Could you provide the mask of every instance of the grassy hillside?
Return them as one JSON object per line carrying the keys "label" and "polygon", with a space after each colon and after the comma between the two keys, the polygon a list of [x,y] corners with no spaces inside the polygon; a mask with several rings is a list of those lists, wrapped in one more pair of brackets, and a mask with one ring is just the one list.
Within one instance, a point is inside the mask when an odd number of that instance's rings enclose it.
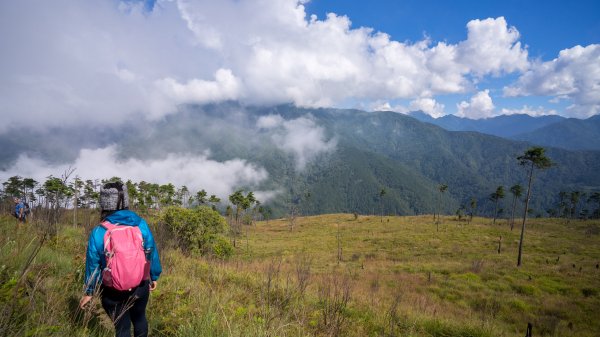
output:
{"label": "grassy hillside", "polygon": [[[149,303],[150,328],[153,336],[299,336],[322,335],[367,336],[523,336],[528,321],[532,323],[535,336],[597,336],[600,329],[597,313],[600,308],[600,222],[594,221],[564,223],[555,219],[531,219],[525,236],[524,265],[516,268],[518,230],[511,232],[506,223],[491,225],[489,219],[477,218],[469,224],[446,217],[437,229],[430,216],[401,217],[353,216],[348,213],[298,218],[291,232],[288,220],[276,220],[245,227],[234,256],[230,261],[210,260],[190,255],[170,245],[161,228],[153,228],[160,246],[164,273]],[[43,224],[29,224],[17,228],[13,219],[4,217],[0,219],[0,318],[1,336],[110,336],[110,325],[96,300],[94,310],[83,312],[76,308],[82,288],[86,228],[61,225],[56,236],[41,243]],[[500,235],[502,239],[501,253],[497,252]]]}

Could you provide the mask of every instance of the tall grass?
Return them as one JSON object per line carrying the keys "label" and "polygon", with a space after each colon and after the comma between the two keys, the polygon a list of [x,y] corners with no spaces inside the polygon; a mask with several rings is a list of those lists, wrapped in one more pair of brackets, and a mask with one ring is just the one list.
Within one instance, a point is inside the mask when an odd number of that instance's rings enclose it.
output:
{"label": "tall grass", "polygon": [[68,335],[83,336],[111,336],[110,331],[100,324],[96,316],[90,312],[83,312],[77,308],[82,289],[83,271],[83,257],[80,252],[86,247],[82,241],[83,231],[71,228],[58,231],[52,230],[40,218],[21,225],[13,218],[3,216],[0,220],[0,260],[3,264],[0,268],[0,336],[64,336]]}
{"label": "tall grass", "polygon": [[[162,252],[163,275],[150,298],[148,312],[151,336],[523,336],[528,322],[533,324],[535,336],[597,336],[600,328],[596,315],[600,308],[600,272],[595,266],[600,260],[600,237],[590,229],[600,226],[597,222],[572,222],[568,227],[556,220],[532,220],[525,246],[524,267],[516,268],[516,250],[518,242],[507,225],[489,225],[489,220],[475,218],[471,224],[445,219],[437,230],[430,217],[390,217],[381,222],[379,218],[339,214],[297,218],[294,231],[290,232],[286,220],[274,220],[248,228],[248,246],[240,247],[230,261],[206,259],[182,250],[172,243],[161,228],[152,228]],[[0,336],[112,336],[112,325],[96,298],[89,310],[78,310],[78,300],[82,294],[86,239],[92,224],[73,225],[69,213],[49,232],[42,220],[18,226],[13,218],[0,217]],[[497,237],[504,237],[501,255],[497,251]],[[338,237],[344,250],[338,265]]]}

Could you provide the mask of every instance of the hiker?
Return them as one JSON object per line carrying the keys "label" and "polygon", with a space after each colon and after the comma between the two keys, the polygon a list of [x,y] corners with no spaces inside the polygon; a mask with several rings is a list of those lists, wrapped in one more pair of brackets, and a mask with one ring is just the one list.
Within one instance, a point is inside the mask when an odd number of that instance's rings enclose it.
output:
{"label": "hiker", "polygon": [[15,207],[13,215],[21,222],[25,223],[26,221],[26,209],[25,205],[21,200],[20,198],[14,196],[13,200],[15,204]]}
{"label": "hiker", "polygon": [[145,312],[149,297],[149,291],[156,289],[158,279],[162,271],[158,253],[152,234],[145,220],[138,216],[135,212],[128,210],[129,200],[126,186],[119,182],[103,184],[100,193],[101,223],[90,232],[86,256],[85,282],[86,290],[85,294],[80,301],[80,308],[84,309],[86,305],[91,299],[97,285],[100,287],[99,291],[103,308],[114,323],[117,337],[131,337],[131,324],[133,324],[135,337],[144,337],[148,335],[148,324]]}

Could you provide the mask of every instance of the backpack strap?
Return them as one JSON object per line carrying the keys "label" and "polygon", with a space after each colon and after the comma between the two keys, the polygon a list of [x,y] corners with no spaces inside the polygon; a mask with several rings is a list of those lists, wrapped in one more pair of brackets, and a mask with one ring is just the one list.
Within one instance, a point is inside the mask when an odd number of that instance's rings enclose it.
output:
{"label": "backpack strap", "polygon": [[98,225],[104,228],[108,231],[113,229],[119,225],[117,222],[117,224],[113,224],[108,221],[103,221]]}
{"label": "backpack strap", "polygon": [[106,230],[103,241],[104,253],[107,258],[112,256],[113,254],[114,253],[107,251],[107,247],[110,231],[115,229],[118,225],[119,224],[113,224],[108,221],[104,221],[98,224]]}

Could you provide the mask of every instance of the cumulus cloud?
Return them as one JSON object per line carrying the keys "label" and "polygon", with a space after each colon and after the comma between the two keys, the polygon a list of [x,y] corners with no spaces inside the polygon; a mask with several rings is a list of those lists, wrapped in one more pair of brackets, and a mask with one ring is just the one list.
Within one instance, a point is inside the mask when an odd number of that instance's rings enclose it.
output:
{"label": "cumulus cloud", "polygon": [[523,48],[518,40],[520,35],[515,27],[508,27],[504,17],[500,17],[496,19],[489,18],[484,20],[472,20],[467,24],[468,34],[467,40],[459,43],[457,49],[459,61],[468,66],[475,75],[481,76],[490,73],[496,75],[518,71],[523,71],[527,69],[529,64],[527,50]]}
{"label": "cumulus cloud", "polygon": [[405,114],[414,111],[421,111],[435,118],[441,117],[447,114],[444,112],[445,105],[436,101],[435,99],[431,98],[417,98],[417,99],[410,101],[408,107],[401,104],[396,105],[392,105],[388,102],[376,102],[372,105],[371,110],[376,111],[392,111]]}
{"label": "cumulus cloud", "polygon": [[[171,154],[164,158],[151,160],[129,159],[122,160],[118,158],[115,145],[99,149],[82,149],[77,159],[71,163],[53,165],[34,157],[22,155],[11,168],[5,171],[0,171],[0,180],[4,181],[17,172],[20,176],[33,178],[39,181],[44,181],[48,175],[59,176],[70,168],[75,168],[74,174],[86,179],[104,179],[116,176],[126,180],[143,181],[162,184],[172,183],[178,186],[184,185],[193,190],[204,189],[225,199],[235,189],[243,186],[256,187],[268,178],[268,173],[263,169],[240,159],[236,159],[219,162],[210,159],[208,153],[201,155],[180,155]],[[273,196],[275,192],[263,191],[261,195],[265,197]]]}
{"label": "cumulus cloud", "polygon": [[286,103],[290,102],[303,106],[333,106],[348,99],[371,101],[391,100],[400,98],[414,100],[443,93],[463,93],[473,89],[472,78],[523,70],[527,63],[527,50],[520,45],[518,31],[508,25],[504,18],[473,20],[467,24],[467,39],[457,44],[433,43],[427,39],[413,43],[393,41],[387,34],[367,28],[352,28],[350,18],[331,13],[323,19],[307,15],[302,1],[294,0],[214,1],[158,0],[150,13],[140,3],[105,1],[46,1],[25,0],[0,2],[0,29],[11,34],[0,34],[0,44],[5,46],[0,64],[0,111],[7,121],[0,126],[0,133],[10,126],[46,128],[50,126],[79,125],[83,123],[116,124],[141,118],[156,119],[176,112],[179,104],[237,100],[253,104]]}
{"label": "cumulus cloud", "polygon": [[391,111],[405,114],[409,112],[409,108],[405,106],[400,104],[394,105],[390,104],[390,102],[384,101],[375,101],[370,104],[368,108],[369,111]]}
{"label": "cumulus cloud", "polygon": [[550,61],[534,63],[529,70],[520,77],[515,84],[504,88],[504,95],[509,96],[527,96],[532,95],[553,96],[557,99],[566,99],[572,101],[572,105],[568,109],[569,115],[585,118],[600,112],[600,45],[594,44],[586,47],[578,46],[562,50],[557,58]]}
{"label": "cumulus cloud", "polygon": [[463,101],[457,104],[457,111],[456,116],[461,117],[473,119],[479,119],[493,117],[495,116],[494,111],[495,107],[493,103],[492,99],[489,95],[489,90],[486,89],[477,93],[470,98],[469,102]]}
{"label": "cumulus cloud", "polygon": [[431,98],[420,98],[410,102],[409,107],[411,111],[420,110],[428,114],[434,118],[438,118],[443,116],[447,113],[444,112],[445,105],[440,103],[436,102],[436,100]]}
{"label": "cumulus cloud", "polygon": [[270,130],[272,133],[271,137],[275,145],[282,150],[292,154],[296,161],[296,165],[297,169],[301,170],[305,168],[306,164],[320,154],[329,152],[335,149],[336,143],[335,139],[327,140],[324,128],[317,125],[313,119],[309,116],[302,117],[290,120],[286,120],[278,115],[270,115],[266,116],[261,116],[257,121],[257,127]]}
{"label": "cumulus cloud", "polygon": [[235,77],[229,69],[219,69],[215,74],[215,81],[193,79],[184,84],[182,84],[172,78],[167,78],[154,82],[158,90],[167,99],[171,100],[173,104],[190,103],[200,104],[204,103],[236,99],[239,95],[241,84],[239,79]]}
{"label": "cumulus cloud", "polygon": [[501,110],[501,114],[505,115],[522,114],[526,114],[535,117],[550,115],[558,115],[558,111],[551,109],[549,110],[539,105],[537,108],[525,105],[519,109],[510,109],[504,108]]}

